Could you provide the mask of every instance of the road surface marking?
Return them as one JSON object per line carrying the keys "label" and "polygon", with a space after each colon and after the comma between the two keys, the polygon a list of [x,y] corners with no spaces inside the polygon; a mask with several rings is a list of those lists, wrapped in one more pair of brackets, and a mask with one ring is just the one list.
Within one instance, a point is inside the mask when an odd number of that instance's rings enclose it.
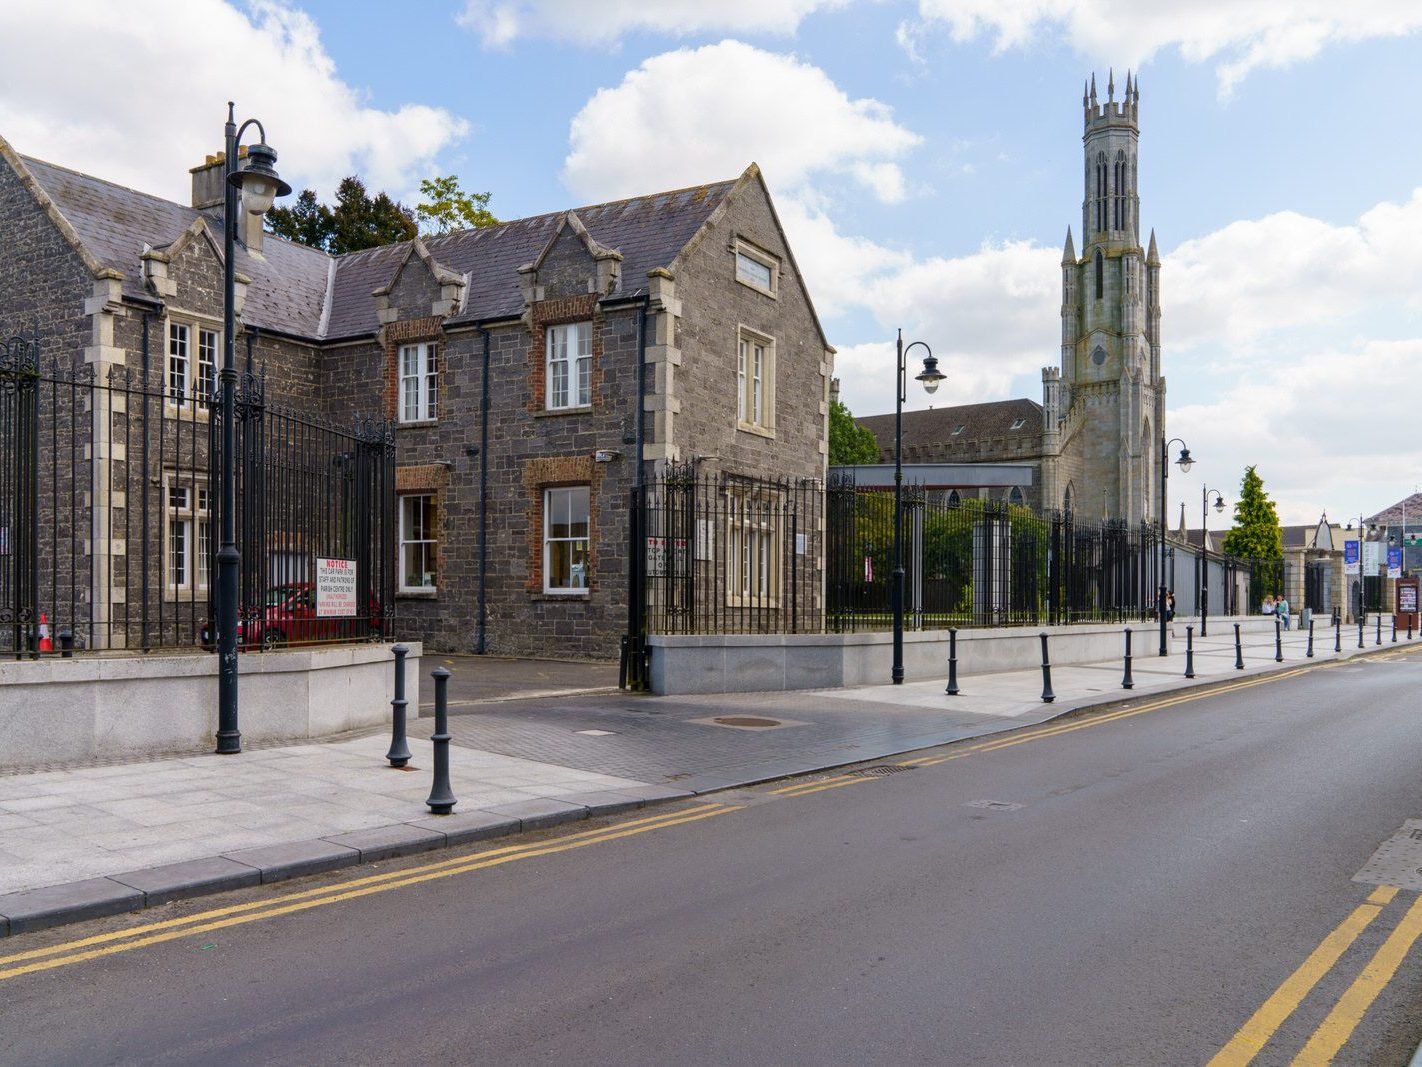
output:
{"label": "road surface marking", "polygon": [[1395,887],[1379,887],[1329,934],[1243,1025],[1229,1042],[1209,1062],[1208,1067],[1243,1067],[1253,1059],[1302,1001],[1398,892]]}
{"label": "road surface marking", "polygon": [[522,859],[549,855],[683,824],[739,810],[739,806],[709,804],[546,841],[463,855],[455,859],[355,879],[270,900],[254,901],[15,954],[0,958],[0,981],[30,973],[117,953],[198,933],[248,923],[462,873],[489,868]]}
{"label": "road surface marking", "polygon": [[1329,1064],[1348,1040],[1366,1012],[1393,977],[1413,945],[1422,934],[1422,897],[1418,897],[1358,977],[1342,996],[1293,1062],[1301,1067]]}
{"label": "road surface marking", "polygon": [[859,780],[847,775],[841,775],[836,777],[808,782],[801,780],[770,791],[772,795],[790,795],[814,785],[820,785],[834,782]]}
{"label": "road surface marking", "polygon": [[782,792],[781,795],[788,798],[803,796],[822,791],[857,784],[863,782],[877,780],[872,777],[854,777],[850,778],[831,780],[827,782],[814,783],[793,792]]}

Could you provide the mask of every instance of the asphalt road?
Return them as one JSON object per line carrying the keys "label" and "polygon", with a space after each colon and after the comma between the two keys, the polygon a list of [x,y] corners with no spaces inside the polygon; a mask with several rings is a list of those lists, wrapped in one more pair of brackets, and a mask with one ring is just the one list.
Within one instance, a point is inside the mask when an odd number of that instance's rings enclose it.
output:
{"label": "asphalt road", "polygon": [[423,857],[0,942],[0,1063],[47,1063],[890,1064],[1178,1064],[1235,1063],[1325,1062],[1403,1065],[1422,1036],[1422,907],[1411,889],[1394,893],[1351,880],[1381,843],[1422,812],[1422,654],[1315,669],[1201,698],[1145,701],[1143,710],[1074,720],[894,760],[897,771],[787,781],[437,858]]}

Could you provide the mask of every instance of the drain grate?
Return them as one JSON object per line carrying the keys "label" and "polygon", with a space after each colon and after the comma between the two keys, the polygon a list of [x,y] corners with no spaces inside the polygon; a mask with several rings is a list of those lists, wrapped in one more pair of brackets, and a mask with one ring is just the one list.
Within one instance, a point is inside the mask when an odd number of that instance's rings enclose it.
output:
{"label": "drain grate", "polygon": [[912,770],[912,766],[892,765],[879,765],[849,772],[843,777],[864,778],[874,778],[881,777],[896,773]]}

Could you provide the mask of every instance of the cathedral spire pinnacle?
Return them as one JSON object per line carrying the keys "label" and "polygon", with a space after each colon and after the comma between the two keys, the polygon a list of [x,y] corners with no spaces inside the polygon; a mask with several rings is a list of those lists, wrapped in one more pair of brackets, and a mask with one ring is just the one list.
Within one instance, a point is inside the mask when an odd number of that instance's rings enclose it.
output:
{"label": "cathedral spire pinnacle", "polygon": [[1158,252],[1155,232],[1152,227],[1146,262],[1148,266],[1154,267],[1158,267],[1161,262]]}
{"label": "cathedral spire pinnacle", "polygon": [[1090,107],[1095,108],[1097,104],[1097,95],[1096,80],[1094,71],[1091,76],[1090,87]]}
{"label": "cathedral spire pinnacle", "polygon": [[1114,72],[1113,68],[1108,68],[1108,102],[1114,102]]}
{"label": "cathedral spire pinnacle", "polygon": [[1071,227],[1069,225],[1066,235],[1063,253],[1062,266],[1074,265],[1077,260]]}

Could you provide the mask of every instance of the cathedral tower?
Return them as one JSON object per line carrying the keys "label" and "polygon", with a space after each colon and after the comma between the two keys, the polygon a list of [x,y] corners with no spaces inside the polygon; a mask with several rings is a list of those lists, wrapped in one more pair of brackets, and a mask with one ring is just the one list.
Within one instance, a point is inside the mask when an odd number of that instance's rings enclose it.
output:
{"label": "cathedral tower", "polygon": [[1138,186],[1139,86],[1128,73],[1123,98],[1117,102],[1113,75],[1108,81],[1106,102],[1099,102],[1094,74],[1084,91],[1084,183],[1080,257],[1069,227],[1063,255],[1061,378],[1048,407],[1055,408],[1059,421],[1059,456],[1050,480],[1056,506],[1069,506],[1082,517],[1121,517],[1132,523],[1157,518],[1158,472],[1155,467],[1164,426],[1164,396],[1159,333],[1159,259],[1152,231],[1148,252],[1141,247]]}

